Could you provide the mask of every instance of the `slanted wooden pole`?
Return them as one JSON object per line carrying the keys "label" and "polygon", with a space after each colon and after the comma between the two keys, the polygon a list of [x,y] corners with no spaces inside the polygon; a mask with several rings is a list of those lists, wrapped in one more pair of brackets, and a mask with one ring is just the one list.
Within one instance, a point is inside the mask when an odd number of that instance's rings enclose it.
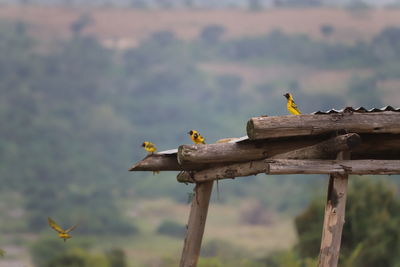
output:
{"label": "slanted wooden pole", "polygon": [[213,181],[203,183],[195,185],[195,194],[192,200],[191,208],[182,254],[180,263],[180,267],[193,267],[197,266],[197,262],[200,254],[200,250],[207,216],[209,203],[211,195],[213,185]]}
{"label": "slanted wooden pole", "polygon": [[[338,263],[343,225],[345,222],[345,207],[347,195],[348,174],[338,173],[334,173],[330,175],[325,212],[322,235],[320,251],[318,267],[336,267]],[[341,160],[346,159],[350,159],[350,152],[346,151],[338,153],[337,159]]]}

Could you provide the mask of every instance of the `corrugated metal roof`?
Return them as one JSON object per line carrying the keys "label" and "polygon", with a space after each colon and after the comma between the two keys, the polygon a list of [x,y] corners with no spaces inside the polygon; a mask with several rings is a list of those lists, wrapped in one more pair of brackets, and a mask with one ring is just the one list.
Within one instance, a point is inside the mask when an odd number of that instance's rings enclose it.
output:
{"label": "corrugated metal roof", "polygon": [[365,113],[380,112],[391,111],[396,112],[400,112],[400,108],[395,108],[391,106],[385,106],[387,107],[377,108],[367,109],[363,107],[354,108],[352,107],[346,107],[342,109],[339,110],[333,109],[326,111],[318,111],[311,113],[316,115],[323,114],[328,114],[337,113],[350,112]]}

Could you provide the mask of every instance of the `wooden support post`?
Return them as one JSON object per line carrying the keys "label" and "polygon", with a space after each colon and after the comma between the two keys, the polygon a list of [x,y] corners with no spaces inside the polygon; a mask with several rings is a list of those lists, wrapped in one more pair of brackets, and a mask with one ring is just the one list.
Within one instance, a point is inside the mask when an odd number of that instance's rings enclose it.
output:
{"label": "wooden support post", "polygon": [[[322,235],[320,251],[318,267],[336,267],[338,263],[343,225],[345,221],[345,207],[347,195],[348,174],[338,173],[334,173],[330,175],[325,212]],[[337,160],[350,159],[350,152],[346,151],[338,153]]]}
{"label": "wooden support post", "polygon": [[190,215],[189,217],[186,234],[180,263],[180,267],[195,267],[197,263],[199,257],[201,245],[202,240],[207,216],[209,203],[211,195],[213,185],[213,181],[209,181],[201,184],[196,184],[195,191],[195,195],[192,200]]}

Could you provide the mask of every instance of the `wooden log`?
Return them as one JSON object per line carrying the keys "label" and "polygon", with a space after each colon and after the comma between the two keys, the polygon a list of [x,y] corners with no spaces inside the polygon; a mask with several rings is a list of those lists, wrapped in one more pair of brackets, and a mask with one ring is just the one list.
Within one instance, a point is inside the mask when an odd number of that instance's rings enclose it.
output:
{"label": "wooden log", "polygon": [[[250,140],[236,144],[234,143],[202,145],[199,150],[193,150],[189,156],[183,156],[182,165],[178,163],[177,157],[177,153],[167,154],[160,154],[156,153],[148,156],[131,167],[129,171],[180,171],[184,170],[191,171],[201,170],[212,167],[219,164],[240,162],[261,159],[266,157],[271,157],[304,147],[313,145],[326,139],[327,135],[305,136],[298,138],[288,138],[256,140]],[[352,159],[400,159],[400,134],[360,134],[362,143],[352,149]],[[233,162],[224,162],[224,157],[230,158]],[[209,151],[215,152],[215,155],[207,152],[210,145],[213,148]],[[251,151],[254,151],[254,159],[251,159]],[[183,146],[183,149],[190,148],[193,146]],[[335,159],[332,151],[330,159]],[[211,160],[207,160],[206,155],[210,156]],[[326,157],[317,156],[321,159]],[[215,159],[214,164],[210,161]],[[216,147],[220,150],[216,152]],[[241,154],[241,157],[236,156]]]}
{"label": "wooden log", "polygon": [[153,154],[147,156],[142,160],[132,166],[128,171],[181,171],[190,170],[192,171],[199,170],[211,167],[211,165],[207,164],[187,164],[183,166],[178,163],[176,154],[164,155],[166,154]]}
{"label": "wooden log", "polygon": [[[299,159],[330,158],[332,154],[336,154],[340,151],[345,149],[348,150],[352,149],[359,145],[361,142],[359,135],[355,134],[347,134],[335,137],[317,144],[275,155],[270,158],[273,159]],[[262,160],[248,162],[224,165],[224,166],[213,167],[207,170],[204,170],[194,174],[194,178],[197,182],[197,177],[203,175],[211,178],[214,171],[217,176],[217,179],[230,178],[241,176],[253,175],[261,172],[265,172],[265,168],[268,167],[263,159]],[[195,146],[194,149],[201,149],[202,153],[200,155],[206,154],[211,156],[213,152],[217,153],[214,148],[207,152],[207,148],[199,148],[202,146]],[[192,155],[191,158],[197,159],[196,155]],[[189,174],[181,174],[177,176],[186,176]],[[184,146],[179,149],[184,149]],[[205,156],[200,156],[201,158]]]}
{"label": "wooden log", "polygon": [[320,115],[299,115],[295,116],[291,115],[285,116],[257,117],[250,119],[247,124],[247,135],[251,140],[283,137],[296,136],[315,135],[342,130],[357,133],[400,133],[400,113],[396,112],[357,113],[349,112]]}
{"label": "wooden log", "polygon": [[263,159],[269,157],[282,153],[301,148],[307,146],[315,144],[323,140],[322,138],[302,138],[300,139],[297,138],[289,140],[279,140],[253,141],[241,143],[224,143],[201,145],[183,145],[178,148],[178,161],[181,165],[185,166],[192,163],[215,163],[238,162],[243,162],[251,160]]}
{"label": "wooden log", "polygon": [[195,195],[192,200],[191,208],[188,223],[180,264],[180,267],[195,267],[197,263],[200,253],[201,244],[205,227],[211,193],[212,191],[213,181],[200,184],[196,184],[195,191]]}
{"label": "wooden log", "polygon": [[204,145],[183,145],[178,148],[178,162],[182,165],[193,163],[215,163],[238,162],[242,162],[270,157],[275,157],[293,159],[304,159],[308,158],[325,159],[334,159],[338,151],[345,149],[352,149],[361,143],[360,135],[351,133],[329,139],[310,147],[309,144],[314,144],[319,141],[318,139],[312,140],[309,139],[301,141],[297,140],[282,140],[273,142],[269,141],[260,143],[256,142],[248,143],[228,143]]}
{"label": "wooden log", "polygon": [[362,143],[358,146],[353,149],[351,153],[352,160],[353,159],[400,159],[400,135],[394,134],[361,134]]}
{"label": "wooden log", "polygon": [[239,163],[218,167],[214,167],[196,172],[191,176],[186,173],[181,173],[177,178],[179,182],[190,183],[194,181],[199,183],[213,180],[240,177],[254,175],[261,173],[282,175],[283,174],[330,174],[334,173],[343,174],[347,173],[357,175],[389,175],[400,174],[400,160],[299,160],[277,159],[266,159],[264,160],[252,161],[244,163]]}
{"label": "wooden log", "polygon": [[311,146],[306,147],[284,153],[278,154],[270,158],[273,159],[330,159],[340,151],[345,150],[351,150],[360,145],[361,143],[361,139],[359,135],[355,133],[351,133],[338,136]]}
{"label": "wooden log", "polygon": [[[347,195],[348,173],[342,174],[336,173],[330,175],[325,212],[319,259],[318,267],[336,267],[338,263],[343,225],[345,222],[345,208]],[[337,160],[350,159],[350,153],[346,151],[338,153]]]}

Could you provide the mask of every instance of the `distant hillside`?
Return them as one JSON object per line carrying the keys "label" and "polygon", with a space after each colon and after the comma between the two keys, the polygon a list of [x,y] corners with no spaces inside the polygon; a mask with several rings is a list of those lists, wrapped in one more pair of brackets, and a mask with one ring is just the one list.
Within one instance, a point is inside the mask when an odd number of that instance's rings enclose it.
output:
{"label": "distant hillside", "polygon": [[[103,43],[113,47],[122,48],[135,46],[142,39],[147,37],[152,33],[159,31],[166,30],[174,32],[178,37],[186,40],[196,38],[205,26],[213,24],[219,25],[225,28],[225,38],[260,35],[269,32],[274,29],[280,29],[287,33],[305,33],[316,38],[323,38],[333,41],[353,42],[357,40],[367,40],[387,26],[395,26],[400,25],[400,9],[367,9],[351,10],[328,8],[286,9],[266,9],[260,12],[252,12],[238,9],[216,10],[192,10],[186,9],[157,10],[110,8],[78,8],[27,6],[9,6],[5,5],[0,7],[0,19],[20,20],[32,24],[31,32],[45,39],[66,38],[71,35],[71,25],[84,17],[88,22],[81,32],[94,34],[101,39]],[[323,33],[322,29],[323,25],[332,27],[332,31]]]}

